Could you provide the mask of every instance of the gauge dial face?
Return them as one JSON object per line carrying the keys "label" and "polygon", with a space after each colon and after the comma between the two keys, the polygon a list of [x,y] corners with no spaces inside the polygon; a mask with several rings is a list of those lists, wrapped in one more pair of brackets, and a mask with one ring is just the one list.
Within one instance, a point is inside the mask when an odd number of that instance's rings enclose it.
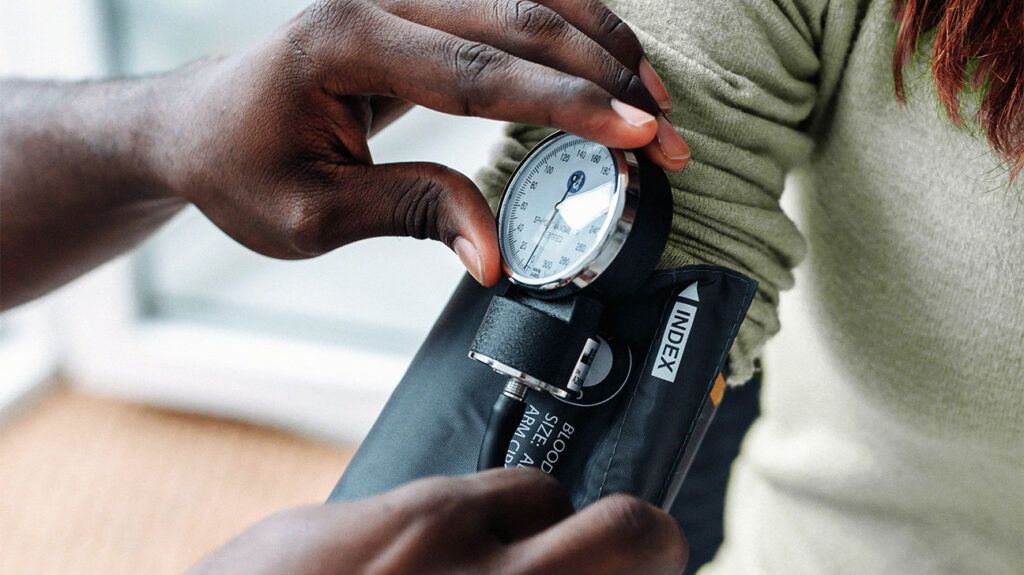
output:
{"label": "gauge dial face", "polygon": [[550,140],[534,151],[520,166],[509,182],[499,212],[499,236],[502,255],[514,278],[531,285],[541,285],[560,280],[577,272],[590,261],[606,239],[622,211],[621,183],[616,159],[608,148],[577,136],[563,134]]}

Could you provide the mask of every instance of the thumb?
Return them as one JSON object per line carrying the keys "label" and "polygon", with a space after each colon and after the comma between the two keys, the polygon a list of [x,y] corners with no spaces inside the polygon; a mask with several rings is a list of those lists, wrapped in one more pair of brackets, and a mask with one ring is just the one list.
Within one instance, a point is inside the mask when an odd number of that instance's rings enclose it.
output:
{"label": "thumb", "polygon": [[366,166],[356,176],[363,186],[376,191],[376,207],[366,211],[372,221],[366,222],[370,235],[407,236],[422,239],[428,238],[441,241],[454,251],[472,276],[484,286],[494,285],[500,278],[500,253],[498,249],[494,217],[482,194],[472,181],[463,174],[439,164],[427,163],[396,163]]}

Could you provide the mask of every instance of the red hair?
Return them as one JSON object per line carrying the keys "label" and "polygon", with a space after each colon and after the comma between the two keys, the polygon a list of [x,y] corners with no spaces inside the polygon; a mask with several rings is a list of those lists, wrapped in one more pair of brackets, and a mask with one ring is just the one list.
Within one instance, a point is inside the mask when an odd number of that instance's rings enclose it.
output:
{"label": "red hair", "polygon": [[905,99],[903,70],[916,50],[920,38],[926,31],[935,30],[931,69],[939,98],[955,125],[963,125],[959,96],[969,86],[978,93],[980,100],[977,120],[995,151],[1009,163],[1011,180],[1024,168],[1024,0],[895,0],[895,16],[899,26],[893,60],[894,77],[897,97],[902,103]]}

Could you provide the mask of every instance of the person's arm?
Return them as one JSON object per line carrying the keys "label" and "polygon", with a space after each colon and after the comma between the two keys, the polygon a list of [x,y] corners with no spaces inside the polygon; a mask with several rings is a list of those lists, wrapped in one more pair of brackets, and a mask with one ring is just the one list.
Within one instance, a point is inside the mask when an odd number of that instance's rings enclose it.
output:
{"label": "person's arm", "polygon": [[[220,228],[247,247],[276,258],[311,257],[359,239],[381,235],[405,235],[442,240],[455,250],[478,281],[490,285],[499,279],[499,257],[491,214],[471,180],[440,165],[419,163],[373,166],[365,138],[414,103],[450,113],[533,123],[565,129],[615,147],[642,147],[654,141],[665,92],[633,33],[597,1],[549,0],[542,2],[332,0],[313,5],[252,50],[233,57],[200,62],[163,76],[134,80],[72,84],[10,81],[0,82],[0,307],[8,308],[38,296],[131,247],[188,203],[195,204]],[[685,165],[684,142],[673,132],[659,135],[664,146],[649,145],[655,160],[674,170]]]}
{"label": "person's arm", "polygon": [[0,83],[0,239],[0,297],[3,309],[19,304],[72,279],[138,243],[187,204],[185,200],[171,193],[169,184],[160,174],[162,144],[157,140],[170,129],[168,119],[179,117],[184,108],[173,96],[179,93],[187,72],[143,81],[66,83],[6,81]]}
{"label": "person's arm", "polygon": [[[752,376],[754,361],[766,340],[780,329],[777,310],[780,291],[793,286],[792,268],[805,256],[806,248],[800,233],[778,204],[787,173],[808,159],[814,147],[814,132],[825,124],[864,2],[829,2],[825,0],[754,0],[742,2],[708,2],[704,0],[671,0],[654,9],[651,4],[612,0],[608,2],[638,34],[653,64],[665,80],[675,106],[668,118],[691,146],[693,156],[685,171],[669,175],[675,202],[672,232],[660,265],[665,268],[708,263],[739,271],[759,281],[759,289],[730,353],[730,382],[744,382]],[[510,127],[496,164],[478,177],[485,193],[493,202],[520,157],[549,131],[543,128],[520,125]]]}

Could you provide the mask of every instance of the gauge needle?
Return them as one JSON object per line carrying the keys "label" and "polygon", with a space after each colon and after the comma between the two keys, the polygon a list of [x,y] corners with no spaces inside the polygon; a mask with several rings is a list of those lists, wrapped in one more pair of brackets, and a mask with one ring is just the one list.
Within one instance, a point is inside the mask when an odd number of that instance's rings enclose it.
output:
{"label": "gauge needle", "polygon": [[535,243],[535,246],[526,262],[524,266],[528,268],[533,259],[543,242],[543,239],[549,231],[551,227],[559,217],[559,213],[556,207],[562,203],[560,202],[556,205],[555,210],[546,226],[542,230],[539,237]]}
{"label": "gauge needle", "polygon": [[574,231],[578,231],[608,210],[611,193],[614,188],[614,182],[608,182],[585,192],[578,192],[571,197],[567,197],[571,187],[555,206],[551,219],[542,231],[533,251],[527,260],[526,267],[528,267],[542,243],[543,239],[557,219],[561,219]]}
{"label": "gauge needle", "polygon": [[554,212],[550,219],[537,238],[535,242],[535,246],[530,255],[527,259],[524,267],[528,268],[534,257],[541,246],[544,238],[547,234],[552,226],[559,217],[559,207],[563,204],[570,193],[581,181],[575,177],[576,173],[567,181],[567,187],[561,199],[554,205]]}

